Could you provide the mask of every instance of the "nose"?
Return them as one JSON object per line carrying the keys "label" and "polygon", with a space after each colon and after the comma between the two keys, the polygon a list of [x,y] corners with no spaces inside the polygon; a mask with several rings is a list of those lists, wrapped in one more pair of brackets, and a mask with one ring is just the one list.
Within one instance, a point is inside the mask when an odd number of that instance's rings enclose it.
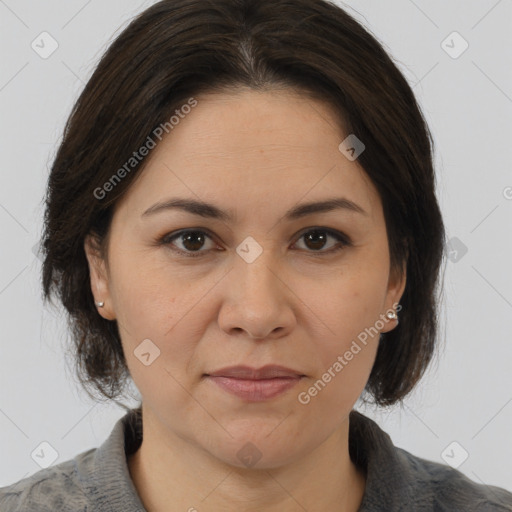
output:
{"label": "nose", "polygon": [[241,257],[236,257],[233,267],[223,281],[223,298],[218,320],[220,328],[230,335],[245,333],[247,337],[254,339],[264,339],[285,336],[293,329],[296,321],[293,305],[297,298],[284,280],[285,278],[270,250],[262,252],[253,262],[246,261]]}

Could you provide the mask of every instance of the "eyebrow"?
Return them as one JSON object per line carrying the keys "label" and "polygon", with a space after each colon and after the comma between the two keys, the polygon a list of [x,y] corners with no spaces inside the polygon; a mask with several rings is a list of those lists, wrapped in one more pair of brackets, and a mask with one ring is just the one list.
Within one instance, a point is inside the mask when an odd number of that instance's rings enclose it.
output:
{"label": "eyebrow", "polygon": [[[149,216],[161,212],[177,209],[206,218],[218,219],[227,222],[233,221],[234,216],[232,212],[223,210],[210,203],[191,199],[177,198],[172,198],[167,200],[156,203],[146,210],[141,217]],[[294,207],[287,211],[283,217],[287,220],[295,220],[312,214],[328,212],[339,209],[358,213],[367,216],[369,215],[363,208],[354,202],[346,198],[331,198],[323,201],[304,203]]]}

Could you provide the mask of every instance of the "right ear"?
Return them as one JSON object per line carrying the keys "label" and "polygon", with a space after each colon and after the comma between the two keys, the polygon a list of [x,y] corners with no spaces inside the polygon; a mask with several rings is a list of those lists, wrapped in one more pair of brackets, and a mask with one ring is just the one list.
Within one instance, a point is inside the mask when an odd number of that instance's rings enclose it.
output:
{"label": "right ear", "polygon": [[104,302],[104,307],[97,307],[99,315],[108,320],[115,320],[115,315],[110,294],[108,274],[106,268],[106,263],[102,256],[97,236],[93,234],[89,234],[85,236],[84,245],[84,249],[89,264],[90,280],[91,289],[95,302]]}

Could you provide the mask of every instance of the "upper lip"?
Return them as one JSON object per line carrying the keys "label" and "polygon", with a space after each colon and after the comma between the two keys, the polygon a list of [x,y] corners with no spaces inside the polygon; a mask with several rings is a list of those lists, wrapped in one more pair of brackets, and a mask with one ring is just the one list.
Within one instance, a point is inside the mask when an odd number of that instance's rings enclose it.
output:
{"label": "upper lip", "polygon": [[207,376],[226,377],[250,380],[256,380],[287,377],[290,378],[295,378],[304,376],[301,372],[279,365],[267,365],[258,369],[247,366],[238,366],[226,367],[211,373],[206,374]]}

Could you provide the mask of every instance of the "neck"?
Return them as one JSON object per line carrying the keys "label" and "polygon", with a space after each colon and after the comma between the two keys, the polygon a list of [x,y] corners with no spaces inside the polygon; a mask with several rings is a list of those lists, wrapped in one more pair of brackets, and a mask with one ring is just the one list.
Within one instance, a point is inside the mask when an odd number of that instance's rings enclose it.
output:
{"label": "neck", "polygon": [[166,429],[145,414],[143,424],[143,441],[139,449],[128,458],[128,465],[132,480],[145,507],[148,512],[202,511],[220,511],[227,512],[243,510],[253,512],[264,510],[268,512],[293,512],[305,510],[313,510],[354,512],[358,510],[364,494],[365,476],[351,461],[348,449],[349,418],[321,444],[306,455],[289,464],[267,469],[243,468],[230,465],[214,457],[200,447]]}

